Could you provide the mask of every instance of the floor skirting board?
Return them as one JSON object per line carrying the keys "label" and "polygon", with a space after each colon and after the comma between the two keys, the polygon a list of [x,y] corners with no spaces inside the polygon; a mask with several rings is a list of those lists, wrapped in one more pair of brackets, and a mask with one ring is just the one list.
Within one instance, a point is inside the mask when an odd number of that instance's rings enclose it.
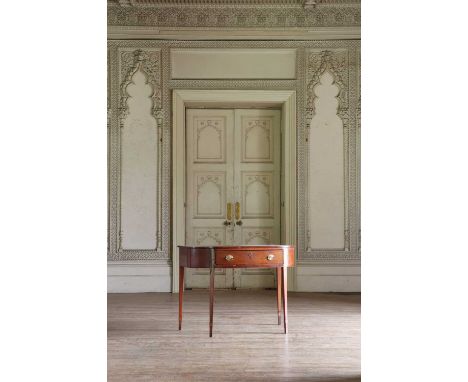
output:
{"label": "floor skirting board", "polygon": [[152,292],[171,292],[171,287],[172,267],[168,265],[140,264],[123,264],[108,264],[108,293],[129,293]]}
{"label": "floor skirting board", "polygon": [[301,265],[297,267],[296,274],[296,291],[311,292],[361,292],[361,279],[360,266],[341,266]]}
{"label": "floor skirting board", "polygon": [[[113,264],[108,264],[108,293],[131,293],[154,292],[170,292],[172,284],[171,280],[172,274],[172,267],[168,265],[142,264],[115,263]],[[359,266],[330,266],[308,265],[301,265],[296,268],[296,291],[303,292],[361,292],[361,278]]]}

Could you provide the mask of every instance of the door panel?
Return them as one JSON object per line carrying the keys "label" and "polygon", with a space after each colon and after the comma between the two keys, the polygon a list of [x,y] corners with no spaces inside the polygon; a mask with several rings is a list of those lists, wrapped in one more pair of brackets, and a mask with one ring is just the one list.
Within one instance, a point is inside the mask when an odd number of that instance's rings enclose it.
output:
{"label": "door panel", "polygon": [[273,227],[242,227],[241,232],[242,236],[241,237],[242,243],[249,245],[265,245],[272,244],[273,231]]}
{"label": "door panel", "polygon": [[[186,181],[186,245],[232,245],[232,228],[224,225],[226,218],[226,203],[232,199],[233,179],[233,146],[226,143],[233,141],[234,112],[230,110],[196,109],[188,109],[186,113],[186,164],[187,168]],[[194,288],[207,288],[209,284],[209,269],[186,269],[186,286]],[[232,270],[218,269],[216,273],[215,284],[216,288],[233,288],[233,277]]]}
{"label": "door panel", "polygon": [[[281,139],[280,110],[236,109],[235,113],[234,178],[234,192],[236,200],[240,201],[240,207],[242,226],[236,226],[234,237],[236,242],[243,245],[250,244],[280,244],[281,239],[280,220],[280,185]],[[234,275],[234,286],[240,288],[274,287],[276,280],[274,270],[266,269],[236,269]]]}
{"label": "door panel", "polygon": [[[186,244],[191,245],[235,245],[258,244],[280,244],[280,176],[281,152],[280,110],[239,109],[233,110],[207,109],[188,109],[186,115],[187,172],[186,195]],[[274,287],[276,278],[274,271],[267,269],[221,269],[217,271],[216,287],[239,288]],[[187,287],[208,287],[208,270],[191,270],[187,269]],[[225,225],[229,202],[230,204],[231,225]]]}

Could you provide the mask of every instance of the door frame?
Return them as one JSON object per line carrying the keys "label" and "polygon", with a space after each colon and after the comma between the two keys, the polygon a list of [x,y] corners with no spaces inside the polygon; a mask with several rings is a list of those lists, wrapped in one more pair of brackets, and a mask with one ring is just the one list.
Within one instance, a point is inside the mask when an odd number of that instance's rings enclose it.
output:
{"label": "door frame", "polygon": [[[296,91],[291,90],[183,90],[173,90],[172,128],[172,293],[178,293],[179,263],[177,245],[185,245],[185,173],[186,169],[185,160],[185,119],[186,108],[193,107],[205,107],[209,108],[224,107],[238,108],[279,107],[281,111],[281,142],[283,162],[281,165],[284,169],[281,180],[284,192],[280,203],[284,203],[281,219],[282,224],[281,235],[282,244],[297,245],[296,228],[297,224],[296,207],[297,197],[296,186]],[[296,281],[295,268],[288,268],[289,283],[288,290],[295,290]]]}

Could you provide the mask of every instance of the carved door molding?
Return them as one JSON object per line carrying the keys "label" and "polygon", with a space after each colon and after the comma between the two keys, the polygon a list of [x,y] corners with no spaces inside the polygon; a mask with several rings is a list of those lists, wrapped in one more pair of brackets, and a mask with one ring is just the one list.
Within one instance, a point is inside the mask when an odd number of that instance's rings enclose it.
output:
{"label": "carved door molding", "polygon": [[[173,291],[178,291],[178,255],[177,245],[184,245],[186,236],[185,227],[185,179],[186,175],[185,160],[185,141],[186,127],[185,108],[193,104],[216,102],[222,102],[226,108],[228,105],[239,107],[262,103],[271,107],[275,106],[281,108],[283,135],[283,152],[284,158],[283,162],[288,164],[283,170],[284,195],[283,220],[281,225],[285,228],[280,242],[295,245],[296,229],[296,209],[295,205],[296,169],[296,128],[295,101],[296,95],[294,91],[284,91],[226,90],[175,90],[173,94],[173,119],[174,123],[173,138],[173,174],[172,178],[173,184],[173,219],[172,230],[174,234],[173,247]],[[252,241],[254,236],[259,240],[267,238],[270,233],[263,230],[256,230],[250,234]],[[269,149],[262,156],[261,161],[268,161]],[[269,181],[261,176],[258,180],[254,179],[256,183]],[[294,282],[294,269],[290,269],[290,279]],[[253,178],[258,175],[250,175],[245,172],[244,177],[248,182],[249,175]],[[253,160],[252,153],[246,156],[246,160]],[[239,156],[247,154],[244,149],[244,154],[239,150]],[[264,127],[258,126],[256,128],[264,129]]]}
{"label": "carved door molding", "polygon": [[[185,201],[186,233],[185,244],[195,246],[281,244],[281,110],[261,109],[186,109],[186,186]],[[218,270],[219,275],[216,279],[217,287],[226,288],[275,287],[275,273],[268,269],[246,270]],[[209,272],[205,269],[187,269],[186,286],[194,288],[208,288]]]}

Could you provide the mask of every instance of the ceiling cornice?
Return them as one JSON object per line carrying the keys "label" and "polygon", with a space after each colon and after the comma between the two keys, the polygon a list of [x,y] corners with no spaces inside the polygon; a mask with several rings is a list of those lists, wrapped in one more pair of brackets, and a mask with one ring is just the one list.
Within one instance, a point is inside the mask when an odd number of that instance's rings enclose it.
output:
{"label": "ceiling cornice", "polygon": [[331,5],[360,4],[360,0],[108,0],[108,4],[121,6],[124,7],[140,7],[175,6],[246,6],[270,6],[274,5],[279,6],[290,6],[292,5],[304,7],[311,7]]}
{"label": "ceiling cornice", "polygon": [[264,29],[277,28],[292,29],[296,28],[339,27],[360,27],[360,1],[352,0],[238,0],[179,0],[172,1],[164,0],[113,0],[108,2],[108,26],[123,27],[181,28],[231,28],[240,29],[251,28]]}

